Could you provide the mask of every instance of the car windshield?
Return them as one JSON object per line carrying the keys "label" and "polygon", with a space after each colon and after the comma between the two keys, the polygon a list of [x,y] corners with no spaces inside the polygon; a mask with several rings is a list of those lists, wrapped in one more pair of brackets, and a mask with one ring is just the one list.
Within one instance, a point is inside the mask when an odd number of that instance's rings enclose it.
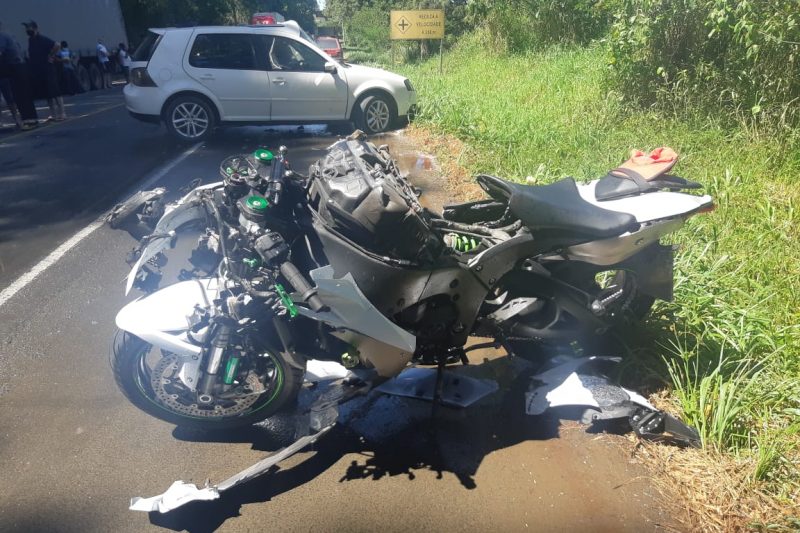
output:
{"label": "car windshield", "polygon": [[336,40],[332,38],[328,37],[321,37],[316,40],[318,46],[322,47],[327,49],[338,48],[338,44]]}

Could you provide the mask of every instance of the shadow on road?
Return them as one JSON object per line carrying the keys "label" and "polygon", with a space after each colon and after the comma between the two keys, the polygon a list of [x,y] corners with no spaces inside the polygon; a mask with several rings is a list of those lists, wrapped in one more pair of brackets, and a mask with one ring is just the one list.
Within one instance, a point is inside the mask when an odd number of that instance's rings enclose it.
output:
{"label": "shadow on road", "polygon": [[[373,393],[365,398],[355,400],[349,411],[342,413],[342,423],[315,444],[312,456],[286,470],[278,468],[258,478],[224,493],[218,501],[193,503],[166,514],[150,513],[150,523],[177,531],[186,530],[194,533],[214,531],[229,519],[239,516],[243,505],[267,502],[308,482],[332,468],[342,468],[341,474],[336,473],[340,483],[362,480],[377,481],[387,477],[403,476],[410,481],[415,480],[419,471],[435,471],[437,480],[453,474],[466,491],[476,488],[475,474],[485,457],[492,452],[530,440],[547,440],[559,437],[560,420],[552,416],[529,416],[524,413],[521,397],[528,381],[524,373],[493,395],[465,410],[441,409],[435,417],[431,417],[431,403]],[[285,444],[286,431],[273,425],[260,425],[219,438],[195,435],[176,429],[173,435],[178,439],[223,442],[252,442],[254,449],[272,451]],[[505,374],[510,360],[503,358],[472,367],[482,374]],[[345,455],[351,457],[346,468],[338,464]]]}

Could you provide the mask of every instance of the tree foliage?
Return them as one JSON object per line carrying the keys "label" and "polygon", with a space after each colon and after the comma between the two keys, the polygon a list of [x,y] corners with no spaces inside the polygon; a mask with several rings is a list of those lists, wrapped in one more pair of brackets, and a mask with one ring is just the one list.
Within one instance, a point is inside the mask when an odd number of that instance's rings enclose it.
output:
{"label": "tree foliage", "polygon": [[136,43],[149,27],[187,26],[198,25],[224,25],[247,24],[254,12],[271,11],[278,12],[285,16],[287,20],[294,20],[308,31],[314,31],[314,13],[317,8],[316,0],[134,0],[120,0],[129,38]]}

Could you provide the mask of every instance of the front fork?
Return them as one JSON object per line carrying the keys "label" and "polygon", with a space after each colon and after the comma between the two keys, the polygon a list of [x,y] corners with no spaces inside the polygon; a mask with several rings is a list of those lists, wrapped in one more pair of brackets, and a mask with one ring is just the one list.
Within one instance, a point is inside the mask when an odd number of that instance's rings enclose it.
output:
{"label": "front fork", "polygon": [[[230,343],[232,332],[232,327],[227,324],[220,324],[217,328],[208,353],[206,368],[199,385],[197,398],[199,403],[208,404],[214,402],[214,386],[218,378],[222,364],[225,352]],[[227,382],[229,374],[235,374],[235,365],[233,369],[227,368],[225,379]]]}

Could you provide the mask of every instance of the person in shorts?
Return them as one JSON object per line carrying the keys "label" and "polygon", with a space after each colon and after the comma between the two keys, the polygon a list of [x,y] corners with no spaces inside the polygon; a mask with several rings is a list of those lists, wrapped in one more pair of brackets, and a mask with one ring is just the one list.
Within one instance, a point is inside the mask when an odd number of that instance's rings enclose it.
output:
{"label": "person in shorts", "polygon": [[28,57],[32,83],[34,87],[34,95],[39,91],[46,97],[51,111],[51,115],[48,120],[62,121],[66,119],[56,65],[57,55],[60,49],[60,44],[39,33],[38,24],[32,20],[23,24],[29,37]]}

